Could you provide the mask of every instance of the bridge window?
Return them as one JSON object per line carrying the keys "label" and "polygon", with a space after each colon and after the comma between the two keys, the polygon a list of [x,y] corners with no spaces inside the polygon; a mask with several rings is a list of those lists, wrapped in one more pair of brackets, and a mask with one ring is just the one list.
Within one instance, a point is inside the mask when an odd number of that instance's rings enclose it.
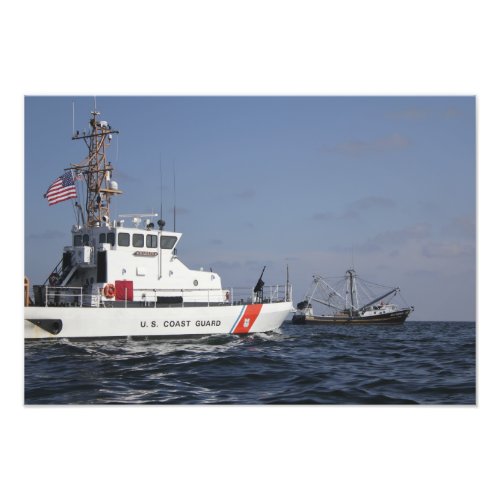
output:
{"label": "bridge window", "polygon": [[99,236],[99,243],[106,243],[106,233],[100,233]]}
{"label": "bridge window", "polygon": [[149,248],[157,248],[158,244],[157,237],[157,235],[148,234],[146,237],[146,246]]}
{"label": "bridge window", "polygon": [[76,234],[78,235],[74,235],[73,244],[75,246],[82,246],[82,235]]}
{"label": "bridge window", "polygon": [[133,234],[133,246],[141,248],[144,247],[144,235],[142,234]]}
{"label": "bridge window", "polygon": [[161,236],[160,240],[160,244],[162,249],[172,249],[177,241],[177,237],[173,236]]}
{"label": "bridge window", "polygon": [[89,236],[88,234],[84,234],[83,237],[83,244],[84,246],[88,246],[89,244]]}
{"label": "bridge window", "polygon": [[114,232],[111,232],[107,233],[107,243],[111,244],[113,247],[115,244],[115,234]]}
{"label": "bridge window", "polygon": [[118,234],[118,245],[121,246],[126,246],[126,247],[130,246],[130,235],[129,233],[121,232],[119,233]]}

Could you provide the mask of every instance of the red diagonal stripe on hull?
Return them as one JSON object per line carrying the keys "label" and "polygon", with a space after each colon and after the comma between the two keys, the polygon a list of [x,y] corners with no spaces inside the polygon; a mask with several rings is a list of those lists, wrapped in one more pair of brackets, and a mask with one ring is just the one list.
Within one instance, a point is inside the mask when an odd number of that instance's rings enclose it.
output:
{"label": "red diagonal stripe on hull", "polygon": [[235,334],[247,334],[250,330],[258,316],[262,308],[262,304],[253,304],[247,306],[241,318],[233,332]]}

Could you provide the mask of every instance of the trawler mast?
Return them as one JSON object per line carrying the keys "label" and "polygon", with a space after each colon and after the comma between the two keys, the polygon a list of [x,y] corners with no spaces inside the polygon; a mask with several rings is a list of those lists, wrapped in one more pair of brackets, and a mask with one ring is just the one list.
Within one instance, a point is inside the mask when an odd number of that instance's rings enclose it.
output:
{"label": "trawler mast", "polygon": [[80,164],[72,165],[72,169],[79,173],[83,174],[87,186],[86,205],[86,211],[87,217],[84,223],[88,228],[108,225],[110,220],[110,203],[112,195],[123,194],[117,188],[116,182],[111,182],[111,173],[113,169],[106,157],[106,150],[110,144],[113,134],[120,133],[116,130],[112,130],[108,123],[97,118],[101,114],[94,109],[90,123],[91,130],[87,133],[85,130],[81,135],[78,130],[71,140],[83,139],[87,145],[89,153],[85,161]]}

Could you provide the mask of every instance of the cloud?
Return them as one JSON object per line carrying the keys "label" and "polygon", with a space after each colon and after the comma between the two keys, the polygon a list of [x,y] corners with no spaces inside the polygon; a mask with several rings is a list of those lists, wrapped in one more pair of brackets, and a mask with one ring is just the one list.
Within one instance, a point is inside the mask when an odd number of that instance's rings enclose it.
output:
{"label": "cloud", "polygon": [[475,255],[475,245],[470,243],[448,242],[437,242],[426,244],[422,249],[422,254],[428,258],[442,258],[446,259],[464,257],[470,257]]}
{"label": "cloud", "polygon": [[388,198],[375,196],[369,196],[357,200],[347,205],[347,208],[342,212],[338,213],[330,212],[331,211],[313,213],[310,218],[311,220],[319,222],[331,222],[337,220],[346,221],[359,219],[363,212],[370,212],[374,210],[393,209],[396,205],[394,201]]}
{"label": "cloud", "polygon": [[435,278],[438,273],[438,272],[434,270],[420,269],[409,269],[411,270],[407,270],[404,274],[407,276],[412,277],[423,278],[428,279],[433,277]]}
{"label": "cloud", "polygon": [[317,222],[322,222],[345,221],[354,220],[359,218],[359,214],[357,211],[348,209],[341,213],[337,214],[333,212],[325,211],[327,212],[318,212],[314,213],[310,216],[310,220]]}
{"label": "cloud", "polygon": [[470,216],[460,216],[462,217],[457,217],[451,220],[448,225],[445,226],[443,230],[444,234],[460,238],[475,239],[476,235],[476,221],[474,217]]}
{"label": "cloud", "polygon": [[[191,213],[190,210],[182,207],[176,207],[175,209],[176,215],[187,215]],[[172,214],[173,214],[174,210],[172,206],[170,209],[169,207],[169,213]]]}
{"label": "cloud", "polygon": [[412,107],[393,112],[388,114],[389,117],[396,120],[413,121],[421,121],[430,118],[440,118],[451,119],[459,117],[463,115],[463,111],[454,106],[448,106],[447,108],[440,110],[432,110],[424,108]]}
{"label": "cloud", "polygon": [[435,216],[436,212],[440,210],[439,204],[435,201],[425,200],[418,200],[417,202],[417,206],[420,211],[424,214],[428,216],[430,215]]}
{"label": "cloud", "polygon": [[351,208],[349,208],[335,217],[336,220],[343,221],[351,221],[359,219],[360,214],[359,211]]}
{"label": "cloud", "polygon": [[313,214],[312,213],[311,219],[315,221],[322,222],[329,222],[335,220],[335,215],[331,212],[318,212]]}
{"label": "cloud", "polygon": [[400,246],[410,241],[424,240],[430,236],[431,230],[430,225],[425,223],[421,224],[417,224],[404,228],[398,230],[388,231],[379,234],[374,237],[367,240],[361,245],[357,249],[364,252],[370,252],[379,251],[383,249],[387,249],[394,246]]}
{"label": "cloud", "polygon": [[409,139],[396,133],[370,141],[349,141],[337,144],[330,151],[346,155],[354,155],[354,156],[373,153],[382,153],[405,149],[410,145]]}
{"label": "cloud", "polygon": [[63,232],[56,230],[47,230],[41,233],[32,233],[27,236],[31,239],[55,239],[67,236]]}
{"label": "cloud", "polygon": [[389,117],[400,120],[419,121],[427,118],[433,113],[429,110],[424,108],[411,107],[399,111],[393,112],[388,114]]}
{"label": "cloud", "polygon": [[411,226],[399,230],[389,231],[385,232],[378,236],[377,235],[377,240],[382,241],[388,241],[394,243],[405,243],[410,240],[420,240],[429,236],[431,231],[430,225],[426,223],[418,223]]}
{"label": "cloud", "polygon": [[359,199],[349,205],[351,210],[362,211],[370,211],[376,209],[389,209],[395,207],[395,202],[391,199],[383,197],[375,196],[370,196]]}
{"label": "cloud", "polygon": [[257,192],[253,189],[245,189],[245,190],[238,192],[234,193],[233,197],[240,199],[251,199],[255,198]]}
{"label": "cloud", "polygon": [[443,116],[446,118],[451,118],[449,119],[457,118],[463,115],[463,114],[462,110],[452,106],[447,107],[443,112]]}

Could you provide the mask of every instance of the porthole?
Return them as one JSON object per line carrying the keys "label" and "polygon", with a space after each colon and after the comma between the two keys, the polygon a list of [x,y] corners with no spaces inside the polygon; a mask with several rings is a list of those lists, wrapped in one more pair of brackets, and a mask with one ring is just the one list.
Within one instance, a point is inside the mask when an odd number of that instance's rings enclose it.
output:
{"label": "porthole", "polygon": [[193,283],[194,286],[198,286],[198,280],[194,280]]}

